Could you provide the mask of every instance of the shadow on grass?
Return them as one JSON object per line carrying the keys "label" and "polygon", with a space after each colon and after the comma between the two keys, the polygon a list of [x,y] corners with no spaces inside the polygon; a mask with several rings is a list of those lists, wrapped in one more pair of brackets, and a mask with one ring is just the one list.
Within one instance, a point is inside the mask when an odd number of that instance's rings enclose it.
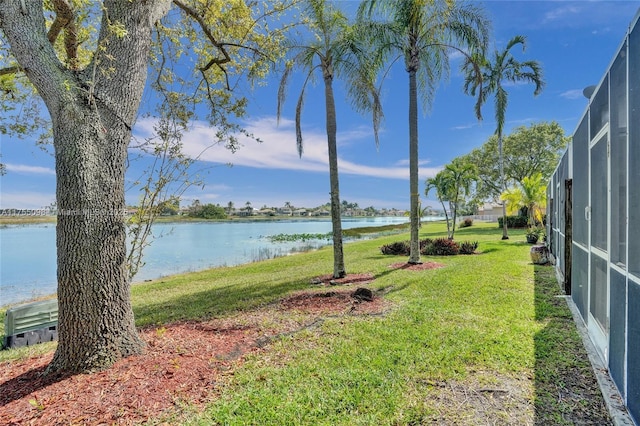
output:
{"label": "shadow on grass", "polygon": [[142,327],[158,324],[163,324],[178,321],[193,320],[202,321],[244,309],[251,309],[280,299],[293,291],[309,287],[310,276],[309,280],[300,280],[275,284],[268,282],[257,281],[242,284],[218,285],[207,290],[185,294],[165,299],[160,302],[146,302],[141,305],[134,305],[134,311],[137,326]]}
{"label": "shadow on grass", "polygon": [[536,320],[546,325],[534,336],[535,352],[535,425],[573,425],[577,424],[612,425],[606,406],[592,368],[562,291],[556,280],[553,267],[534,265],[535,295],[535,308]]}

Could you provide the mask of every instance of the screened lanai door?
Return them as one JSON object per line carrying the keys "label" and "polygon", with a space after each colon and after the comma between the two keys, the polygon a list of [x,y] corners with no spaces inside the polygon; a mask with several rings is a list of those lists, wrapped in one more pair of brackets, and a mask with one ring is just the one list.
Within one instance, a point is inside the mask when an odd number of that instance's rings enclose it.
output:
{"label": "screened lanai door", "polygon": [[591,168],[590,179],[590,243],[589,314],[588,327],[594,342],[604,360],[608,362],[609,336],[610,325],[609,320],[609,301],[610,295],[609,285],[608,262],[609,251],[608,246],[609,237],[608,232],[610,198],[609,193],[610,168],[609,153],[609,126],[605,125],[601,130],[592,140],[590,146],[590,164]]}

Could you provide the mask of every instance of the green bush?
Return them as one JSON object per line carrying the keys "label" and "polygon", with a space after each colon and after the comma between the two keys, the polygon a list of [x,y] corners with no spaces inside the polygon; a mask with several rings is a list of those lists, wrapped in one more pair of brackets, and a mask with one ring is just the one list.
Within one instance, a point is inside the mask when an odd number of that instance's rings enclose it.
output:
{"label": "green bush", "polygon": [[410,251],[410,244],[406,240],[401,242],[396,242],[382,246],[381,249],[382,254],[389,255],[409,255]]}
{"label": "green bush", "polygon": [[474,253],[478,246],[478,242],[477,241],[475,242],[465,241],[459,244],[460,249],[459,250],[460,254],[468,255]]}
{"label": "green bush", "polygon": [[[507,228],[526,228],[528,225],[528,217],[519,215],[517,216],[507,216]],[[498,217],[498,225],[501,229],[503,225],[503,217]]]}
{"label": "green bush", "polygon": [[459,228],[464,228],[469,227],[473,225],[473,219],[471,218],[466,218],[459,224]]}
{"label": "green bush", "polygon": [[427,238],[420,240],[419,244],[420,252],[422,253],[426,246],[427,246],[433,243],[432,239],[428,238]]}
{"label": "green bush", "polygon": [[[426,238],[420,241],[420,254],[428,256],[444,256],[462,254],[473,254],[478,246],[478,242],[471,242],[467,241],[460,243],[454,241],[447,238],[439,238],[434,240]],[[380,248],[382,253],[386,255],[404,255],[408,256],[410,253],[410,241],[402,241],[385,245]]]}

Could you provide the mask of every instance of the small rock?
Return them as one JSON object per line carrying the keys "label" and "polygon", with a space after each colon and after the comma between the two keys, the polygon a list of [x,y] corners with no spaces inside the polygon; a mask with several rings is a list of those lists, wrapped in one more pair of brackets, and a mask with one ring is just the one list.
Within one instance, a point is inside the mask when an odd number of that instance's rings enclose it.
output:
{"label": "small rock", "polygon": [[359,287],[361,288],[356,289],[354,293],[352,295],[353,298],[363,301],[373,301],[373,293],[370,289]]}

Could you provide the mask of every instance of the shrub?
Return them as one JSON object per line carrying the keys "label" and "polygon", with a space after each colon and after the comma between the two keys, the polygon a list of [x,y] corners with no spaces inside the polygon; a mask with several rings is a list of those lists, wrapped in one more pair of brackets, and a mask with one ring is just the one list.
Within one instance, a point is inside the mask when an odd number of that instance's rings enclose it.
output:
{"label": "shrub", "polygon": [[[519,216],[507,216],[507,228],[524,228],[528,226],[528,219],[526,216],[522,216],[518,215]],[[503,217],[498,217],[498,225],[501,229],[503,225]]]}
{"label": "shrub", "polygon": [[420,252],[422,253],[426,246],[432,244],[432,240],[430,238],[426,238],[421,240],[420,239],[419,246]]}
{"label": "shrub", "polygon": [[439,256],[456,255],[458,254],[460,249],[458,244],[454,241],[446,238],[439,238],[434,240],[433,240],[431,244],[428,244],[422,252],[425,255]]}
{"label": "shrub", "polygon": [[403,241],[399,242],[396,242],[382,246],[381,249],[382,254],[389,255],[409,255],[410,249],[410,243],[407,241]]}
{"label": "shrub", "polygon": [[460,254],[468,255],[469,254],[473,254],[477,248],[478,246],[478,242],[476,242],[464,241],[459,244],[460,249],[459,250]]}
{"label": "shrub", "polygon": [[459,224],[459,228],[464,228],[469,227],[473,225],[473,219],[471,218],[466,218]]}

